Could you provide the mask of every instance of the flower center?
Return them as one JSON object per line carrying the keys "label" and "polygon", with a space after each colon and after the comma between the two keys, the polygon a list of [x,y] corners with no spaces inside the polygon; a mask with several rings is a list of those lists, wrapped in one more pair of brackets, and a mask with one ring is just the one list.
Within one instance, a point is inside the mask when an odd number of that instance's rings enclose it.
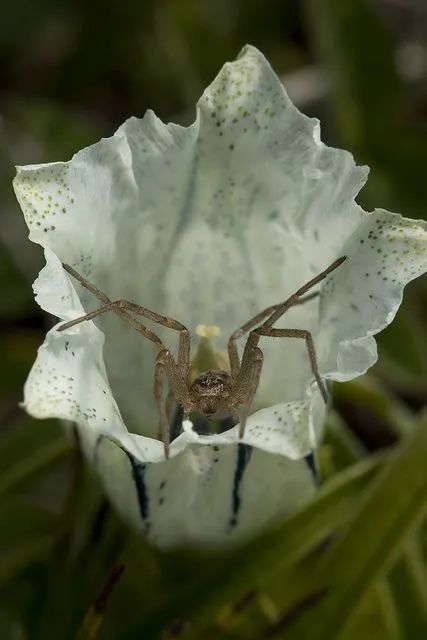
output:
{"label": "flower center", "polygon": [[199,324],[196,328],[196,334],[201,337],[209,339],[216,336],[220,334],[221,330],[219,329],[221,328],[216,325],[207,325]]}

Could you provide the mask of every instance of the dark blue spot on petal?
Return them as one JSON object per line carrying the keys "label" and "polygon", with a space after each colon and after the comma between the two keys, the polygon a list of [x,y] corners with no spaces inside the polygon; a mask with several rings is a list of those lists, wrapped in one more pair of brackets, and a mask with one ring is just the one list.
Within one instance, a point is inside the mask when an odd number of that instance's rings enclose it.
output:
{"label": "dark blue spot on petal", "polygon": [[241,504],[240,490],[243,477],[249,463],[253,448],[249,445],[239,443],[237,449],[237,458],[232,491],[232,515],[229,522],[230,530],[237,525],[237,519]]}
{"label": "dark blue spot on petal", "polygon": [[321,484],[320,483],[320,478],[317,464],[315,456],[313,451],[311,451],[304,459],[312,474],[314,483],[317,485]]}

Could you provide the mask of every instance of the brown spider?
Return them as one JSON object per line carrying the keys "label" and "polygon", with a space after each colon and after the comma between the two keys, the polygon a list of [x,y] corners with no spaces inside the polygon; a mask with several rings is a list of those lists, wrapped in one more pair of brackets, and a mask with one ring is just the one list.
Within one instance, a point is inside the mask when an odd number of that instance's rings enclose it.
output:
{"label": "brown spider", "polygon": [[[94,318],[108,311],[113,311],[155,344],[158,350],[155,366],[154,383],[154,393],[160,417],[159,436],[164,444],[165,457],[169,458],[170,432],[170,423],[168,415],[168,405],[172,395],[182,407],[184,419],[188,419],[190,412],[197,411],[209,416],[237,415],[240,419],[239,438],[244,436],[246,422],[254,396],[258,387],[264,357],[258,343],[262,336],[305,339],[312,372],[325,402],[328,400],[326,388],[319,374],[312,335],[308,330],[294,329],[277,329],[272,326],[291,306],[302,304],[316,297],[318,293],[304,294],[326,277],[347,259],[343,255],[327,268],[300,288],[284,302],[267,307],[233,332],[228,341],[228,351],[229,369],[225,369],[220,357],[211,350],[205,358],[205,365],[199,368],[194,360],[190,361],[190,335],[188,329],[180,322],[123,299],[113,301],[69,266],[63,263],[64,268],[105,305],[93,311],[60,326],[57,331],[63,331],[77,324]],[[179,332],[178,356],[176,360],[160,338],[130,314],[135,314]],[[237,340],[249,332],[240,363],[237,347]],[[163,398],[164,376],[168,378],[170,391],[164,402]]]}

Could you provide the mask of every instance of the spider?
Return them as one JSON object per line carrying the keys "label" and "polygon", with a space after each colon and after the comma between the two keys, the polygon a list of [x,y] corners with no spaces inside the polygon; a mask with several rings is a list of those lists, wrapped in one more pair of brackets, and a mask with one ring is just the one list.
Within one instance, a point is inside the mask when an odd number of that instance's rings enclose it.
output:
{"label": "spider", "polygon": [[[326,389],[319,372],[313,339],[309,330],[300,329],[273,328],[274,323],[291,307],[302,304],[316,297],[318,292],[305,295],[310,289],[323,280],[346,260],[346,255],[336,260],[327,268],[301,287],[285,301],[265,308],[232,333],[228,341],[228,367],[224,368],[219,355],[212,351],[200,371],[190,357],[190,334],[187,328],[177,320],[160,314],[132,302],[122,299],[112,301],[102,292],[67,264],[63,264],[64,269],[102,302],[103,306],[82,316],[61,325],[57,331],[63,331],[82,322],[90,320],[109,311],[113,311],[154,344],[157,348],[154,377],[154,394],[159,413],[159,438],[163,441],[165,457],[169,458],[170,436],[170,423],[168,415],[168,404],[172,396],[182,407],[184,420],[189,419],[190,412],[197,411],[214,418],[226,415],[236,415],[240,418],[239,437],[243,439],[247,418],[259,383],[263,362],[263,354],[258,345],[260,338],[264,336],[276,338],[296,338],[305,340],[312,372],[325,403],[329,400]],[[134,314],[179,332],[178,355],[175,359],[163,341],[150,329],[136,319]],[[236,341],[249,332],[240,362]],[[165,377],[169,383],[169,393],[164,400],[164,387]]]}

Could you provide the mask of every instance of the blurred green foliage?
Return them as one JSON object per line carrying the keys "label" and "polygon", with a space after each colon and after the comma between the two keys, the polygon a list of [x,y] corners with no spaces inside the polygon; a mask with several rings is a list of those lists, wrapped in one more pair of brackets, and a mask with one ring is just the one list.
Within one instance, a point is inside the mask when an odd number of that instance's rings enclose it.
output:
{"label": "blurred green foliage", "polygon": [[[232,58],[246,41],[260,47],[285,78],[298,76],[305,87],[299,108],[322,118],[324,140],[352,150],[358,162],[371,165],[371,178],[360,199],[367,207],[384,206],[408,216],[427,218],[427,62],[425,8],[423,2],[394,3],[386,0],[226,1],[166,0],[83,2],[24,2],[10,4],[0,20],[0,309],[2,366],[0,370],[0,632],[2,640],[97,638],[120,640],[183,638],[259,639],[276,638],[418,640],[427,636],[426,508],[427,413],[418,414],[427,400],[427,290],[425,280],[412,284],[394,324],[381,335],[379,363],[369,377],[336,387],[334,411],[330,414],[325,441],[318,454],[325,482],[313,503],[245,547],[228,554],[192,552],[158,553],[125,527],[112,512],[93,474],[85,465],[71,431],[68,435],[54,422],[35,422],[18,408],[23,385],[49,321],[34,305],[30,284],[42,263],[41,251],[31,245],[11,189],[14,165],[65,159],[82,147],[109,133],[129,115],[141,115],[148,106],[161,116],[188,123],[199,94],[225,60]],[[97,596],[107,585],[113,567],[124,563],[125,572],[104,604]],[[306,71],[313,66],[323,71],[321,91],[312,87]]]}

